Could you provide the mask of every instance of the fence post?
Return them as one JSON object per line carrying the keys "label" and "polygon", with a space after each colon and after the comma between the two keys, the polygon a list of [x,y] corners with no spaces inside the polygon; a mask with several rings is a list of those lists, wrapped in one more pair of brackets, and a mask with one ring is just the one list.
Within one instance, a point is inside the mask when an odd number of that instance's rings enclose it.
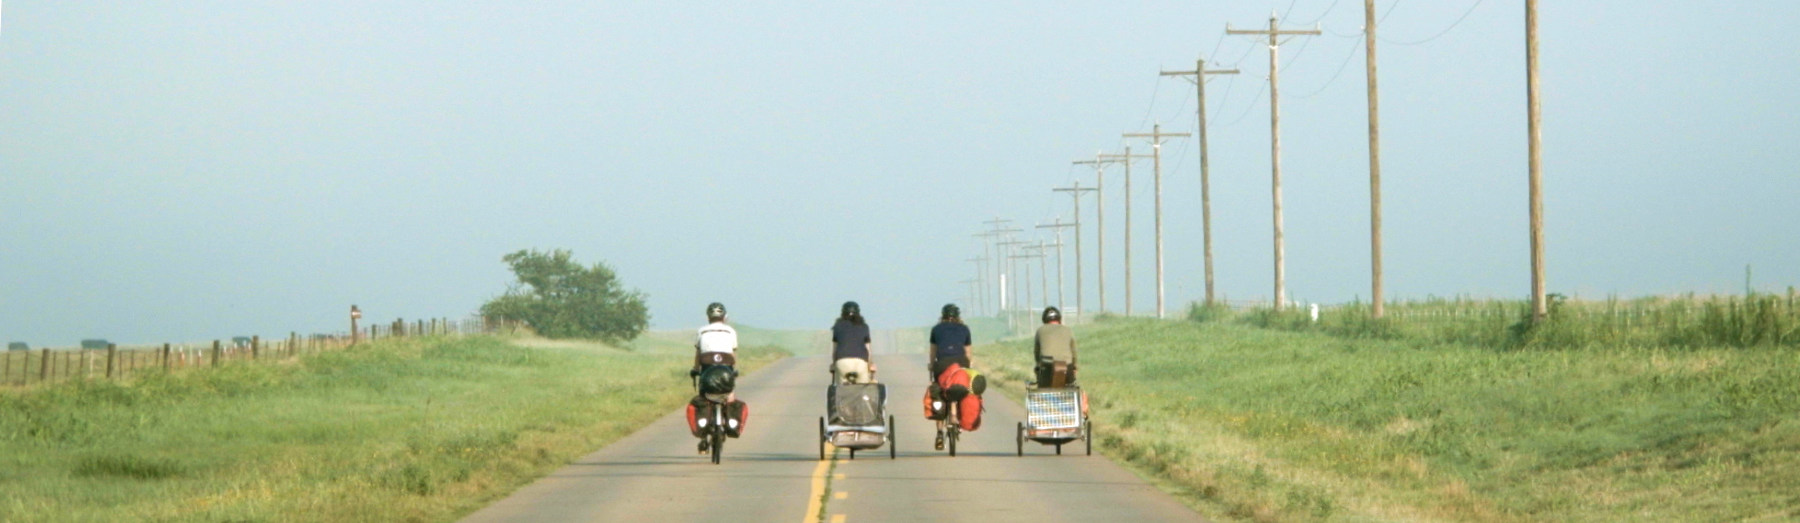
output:
{"label": "fence post", "polygon": [[260,355],[260,335],[252,335],[251,348],[252,359],[255,360],[259,359]]}
{"label": "fence post", "polygon": [[220,340],[214,340],[211,353],[211,366],[216,367],[220,366],[220,360],[222,349]]}
{"label": "fence post", "polygon": [[169,343],[165,343],[162,348],[161,357],[161,365],[164,371],[166,372],[170,370],[171,366],[170,358],[171,348]]}
{"label": "fence post", "polygon": [[40,384],[49,380],[51,366],[50,363],[52,358],[50,350],[49,348],[42,349],[40,364]]}
{"label": "fence post", "polygon": [[115,377],[115,370],[117,355],[116,345],[109,343],[107,347],[106,370],[105,378],[112,379]]}

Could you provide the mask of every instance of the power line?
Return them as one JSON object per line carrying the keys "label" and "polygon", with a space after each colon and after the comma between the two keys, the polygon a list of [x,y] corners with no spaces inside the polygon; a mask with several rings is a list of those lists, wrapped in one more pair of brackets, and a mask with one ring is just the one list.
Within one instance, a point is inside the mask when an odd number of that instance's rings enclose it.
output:
{"label": "power line", "polygon": [[1378,25],[1385,24],[1386,19],[1394,10],[1400,2],[1400,0],[1394,0],[1394,3],[1390,4],[1389,8],[1385,10],[1377,22]]}
{"label": "power line", "polygon": [[1160,90],[1160,86],[1163,80],[1160,77],[1155,84],[1151,98],[1145,114],[1139,126],[1141,127],[1149,122],[1153,112]]}
{"label": "power line", "polygon": [[1285,72],[1285,69],[1292,66],[1304,53],[1307,50],[1312,39],[1307,39],[1302,41],[1302,44],[1298,50],[1292,56],[1287,59],[1286,63],[1280,66],[1281,71]]}
{"label": "power line", "polygon": [[1228,127],[1235,125],[1247,117],[1255,106],[1260,97],[1266,89],[1266,84],[1259,86],[1259,90],[1253,96],[1250,102],[1242,112],[1242,113],[1230,122],[1220,125]]}
{"label": "power line", "polygon": [[1436,34],[1423,40],[1411,41],[1395,41],[1377,37],[1379,41],[1399,45],[1417,45],[1429,42],[1443,36],[1455,28],[1468,18],[1473,11],[1483,3],[1483,0],[1476,0],[1458,19],[1449,26]]}
{"label": "power line", "polygon": [[1320,87],[1316,90],[1306,94],[1296,95],[1295,97],[1301,99],[1309,98],[1317,95],[1321,93],[1333,84],[1346,68],[1348,63],[1355,57],[1357,48],[1362,43],[1360,38],[1352,43],[1350,51],[1340,65],[1335,73]]}
{"label": "power line", "polygon": [[1329,15],[1339,2],[1339,0],[1333,0],[1333,2],[1317,17],[1311,21],[1303,23],[1303,25],[1311,25],[1319,22]]}

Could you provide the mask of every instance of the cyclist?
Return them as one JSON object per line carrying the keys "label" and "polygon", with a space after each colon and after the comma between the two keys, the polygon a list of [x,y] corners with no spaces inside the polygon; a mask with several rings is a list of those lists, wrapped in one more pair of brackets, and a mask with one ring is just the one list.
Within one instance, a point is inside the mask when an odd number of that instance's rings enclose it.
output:
{"label": "cyclist", "polygon": [[[1062,324],[1060,311],[1054,307],[1046,307],[1042,315],[1043,325],[1035,333],[1034,353],[1035,371],[1038,386],[1043,387],[1070,386],[1075,384],[1076,378],[1077,362],[1074,337],[1071,329]],[[1057,370],[1059,363],[1063,369],[1062,376],[1057,376]]]}
{"label": "cyclist", "polygon": [[[735,366],[735,352],[738,347],[737,331],[726,323],[727,313],[723,304],[715,302],[707,305],[706,314],[709,323],[698,329],[695,347],[695,362],[689,376],[695,378],[698,395],[691,401],[687,411],[690,430],[697,436],[702,436],[696,420],[709,416],[714,403],[724,407],[734,435],[741,427],[743,404],[736,400],[734,391],[724,393],[722,402],[716,393],[710,399],[707,390],[709,386],[729,391],[733,388],[736,375]],[[709,451],[709,441],[703,437],[699,443],[699,453],[704,454]]]}
{"label": "cyclist", "polygon": [[930,333],[929,340],[931,347],[929,362],[930,378],[935,381],[952,363],[961,365],[965,369],[970,367],[970,348],[972,344],[972,335],[968,327],[961,321],[959,308],[954,303],[944,305],[941,310],[940,322],[934,326]]}
{"label": "cyclist", "polygon": [[[929,335],[930,350],[929,357],[929,371],[931,384],[928,388],[927,400],[947,401],[938,389],[940,379],[952,365],[958,365],[964,369],[970,369],[970,349],[972,345],[972,334],[968,327],[961,321],[959,308],[954,303],[944,305],[941,310],[939,323],[934,326]],[[945,420],[938,419],[934,448],[941,451],[945,445]]]}
{"label": "cyclist", "polygon": [[869,363],[871,344],[870,329],[860,312],[860,306],[855,301],[847,301],[841,307],[839,316],[832,328],[833,351],[832,356],[832,370],[835,383],[873,383],[874,367]]}
{"label": "cyclist", "polygon": [[723,304],[716,302],[707,305],[706,314],[709,323],[698,330],[695,346],[696,352],[694,370],[696,374],[705,367],[714,365],[735,366],[735,352],[738,347],[738,338],[735,329],[726,323],[727,313]]}

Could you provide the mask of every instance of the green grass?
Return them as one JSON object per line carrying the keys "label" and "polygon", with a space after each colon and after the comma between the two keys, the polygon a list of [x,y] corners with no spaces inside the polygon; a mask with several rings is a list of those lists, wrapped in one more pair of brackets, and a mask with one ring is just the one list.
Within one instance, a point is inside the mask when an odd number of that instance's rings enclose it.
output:
{"label": "green grass", "polygon": [[[447,521],[466,513],[678,407],[691,393],[686,373],[691,360],[684,356],[629,353],[596,344],[527,347],[496,337],[395,339],[275,364],[231,366],[163,375],[158,371],[124,382],[92,381],[0,392],[0,521],[72,521],[167,520],[194,521]],[[767,362],[780,354],[762,349],[749,365]]]}
{"label": "green grass", "polygon": [[[1599,350],[1524,350],[1398,336],[1387,338],[1262,328],[1243,321],[1184,321],[1114,320],[1078,328],[1084,385],[1091,394],[1100,450],[1158,481],[1212,517],[1250,520],[1655,520],[1800,519],[1800,352],[1781,348],[1622,346]],[[1031,350],[1027,341],[981,349],[992,374],[1009,381],[1015,395]]]}
{"label": "green grass", "polygon": [[1432,299],[1389,304],[1384,320],[1371,319],[1370,306],[1362,303],[1325,307],[1316,323],[1302,306],[1276,311],[1265,308],[1239,311],[1218,307],[1193,307],[1188,319],[1206,322],[1232,322],[1272,329],[1324,333],[1347,337],[1466,344],[1509,349],[1571,349],[1637,347],[1700,348],[1723,347],[1753,348],[1762,347],[1800,348],[1800,297],[1791,291],[1785,295],[1759,294],[1744,296],[1679,296],[1591,301],[1571,300],[1552,294],[1547,322],[1536,324],[1528,321],[1529,303],[1521,300]]}

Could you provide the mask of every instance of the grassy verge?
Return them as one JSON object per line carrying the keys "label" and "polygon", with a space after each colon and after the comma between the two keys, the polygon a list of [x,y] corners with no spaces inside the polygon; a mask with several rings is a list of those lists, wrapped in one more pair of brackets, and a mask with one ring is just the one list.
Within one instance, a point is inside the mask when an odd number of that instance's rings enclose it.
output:
{"label": "grassy verge", "polygon": [[[353,350],[321,354],[278,365],[241,365],[212,370],[149,375],[125,382],[76,382],[33,390],[0,392],[0,521],[195,520],[446,521],[466,513],[678,407],[691,394],[686,373],[692,359],[677,355],[638,354],[594,345],[542,344],[529,348],[499,337],[388,339]],[[780,354],[762,349],[749,365],[768,362]]]}
{"label": "grassy verge", "polygon": [[[1800,518],[1800,355],[1785,349],[1617,347],[1606,350],[1507,350],[1413,339],[1384,339],[1265,329],[1237,322],[1167,322],[1119,320],[1079,328],[1084,384],[1091,394],[1100,450],[1151,477],[1207,514],[1229,520],[1695,520]],[[1028,341],[978,348],[990,370],[1016,392],[1030,352]]]}

